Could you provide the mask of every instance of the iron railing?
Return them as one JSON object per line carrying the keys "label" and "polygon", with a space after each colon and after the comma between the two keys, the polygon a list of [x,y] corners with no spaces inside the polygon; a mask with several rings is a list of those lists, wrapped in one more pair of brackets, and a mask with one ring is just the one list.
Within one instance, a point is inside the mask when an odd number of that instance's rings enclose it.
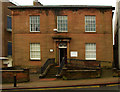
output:
{"label": "iron railing", "polygon": [[47,60],[41,68],[40,74],[44,73],[44,72],[50,64],[55,64],[55,59],[53,58],[49,58],[51,59],[47,59]]}
{"label": "iron railing", "polygon": [[63,58],[59,68],[58,69],[58,74],[57,74],[58,76],[61,72],[65,64],[65,58]]}

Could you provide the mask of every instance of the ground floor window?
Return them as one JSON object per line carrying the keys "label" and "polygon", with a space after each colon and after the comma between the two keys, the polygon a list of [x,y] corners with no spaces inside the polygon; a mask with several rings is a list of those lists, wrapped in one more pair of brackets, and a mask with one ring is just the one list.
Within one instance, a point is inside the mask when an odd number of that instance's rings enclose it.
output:
{"label": "ground floor window", "polygon": [[40,60],[41,58],[40,43],[30,43],[30,59],[33,60]]}
{"label": "ground floor window", "polygon": [[12,42],[10,41],[8,41],[8,56],[12,56]]}
{"label": "ground floor window", "polygon": [[96,60],[96,44],[94,43],[86,43],[85,46],[85,59],[88,60]]}

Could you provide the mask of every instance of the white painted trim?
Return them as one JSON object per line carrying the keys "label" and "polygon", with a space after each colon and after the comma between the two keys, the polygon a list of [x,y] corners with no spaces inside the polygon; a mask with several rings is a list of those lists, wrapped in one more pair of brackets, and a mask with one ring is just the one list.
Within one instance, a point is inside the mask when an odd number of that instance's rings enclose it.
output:
{"label": "white painted trim", "polygon": [[42,60],[39,58],[30,58],[30,60]]}
{"label": "white painted trim", "polygon": [[0,57],[0,60],[6,59],[10,59],[7,57]]}
{"label": "white painted trim", "polygon": [[86,58],[86,60],[96,60],[96,58]]}
{"label": "white painted trim", "polygon": [[58,47],[61,48],[67,48],[67,46],[63,47]]}
{"label": "white painted trim", "polygon": [[8,28],[7,29],[8,32],[12,32],[12,29]]}

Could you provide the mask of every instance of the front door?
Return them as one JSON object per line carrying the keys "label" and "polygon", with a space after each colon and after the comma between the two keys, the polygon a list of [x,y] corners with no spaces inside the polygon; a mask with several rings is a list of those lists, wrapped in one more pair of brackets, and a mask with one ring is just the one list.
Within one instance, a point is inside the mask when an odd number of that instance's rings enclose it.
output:
{"label": "front door", "polygon": [[59,48],[59,66],[64,58],[66,63],[67,61],[67,48]]}

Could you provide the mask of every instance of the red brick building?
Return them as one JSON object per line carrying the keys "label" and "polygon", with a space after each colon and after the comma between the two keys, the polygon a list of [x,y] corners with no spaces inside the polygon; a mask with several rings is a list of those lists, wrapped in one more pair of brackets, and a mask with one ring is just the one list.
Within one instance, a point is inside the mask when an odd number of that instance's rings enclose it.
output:
{"label": "red brick building", "polygon": [[[12,24],[11,20],[12,22],[11,16],[11,12],[8,8],[8,6],[16,6],[16,5],[8,0],[1,0],[0,3],[0,8],[1,12],[0,17],[0,19],[1,17],[0,22],[2,25],[0,25],[0,35],[1,39],[0,44],[0,60],[3,61],[3,66],[0,67],[2,67],[6,66],[11,67],[12,65],[11,59],[12,53]],[[11,60],[8,60],[9,59]]]}
{"label": "red brick building", "polygon": [[[50,6],[45,6],[42,5],[38,6],[17,6],[9,7],[10,10],[11,8],[12,14],[12,26],[13,30],[12,35],[12,40],[13,46],[12,50],[13,54],[14,66],[18,66],[26,68],[39,68],[45,63],[47,59],[51,58],[55,58],[55,61],[59,66],[61,62],[63,57],[79,59],[84,60],[91,60],[106,61],[101,63],[101,67],[112,67],[113,59],[113,51],[112,30],[112,10],[114,10],[114,7],[110,6],[91,6],[77,5]],[[112,63],[107,63],[107,61],[110,61]]]}

